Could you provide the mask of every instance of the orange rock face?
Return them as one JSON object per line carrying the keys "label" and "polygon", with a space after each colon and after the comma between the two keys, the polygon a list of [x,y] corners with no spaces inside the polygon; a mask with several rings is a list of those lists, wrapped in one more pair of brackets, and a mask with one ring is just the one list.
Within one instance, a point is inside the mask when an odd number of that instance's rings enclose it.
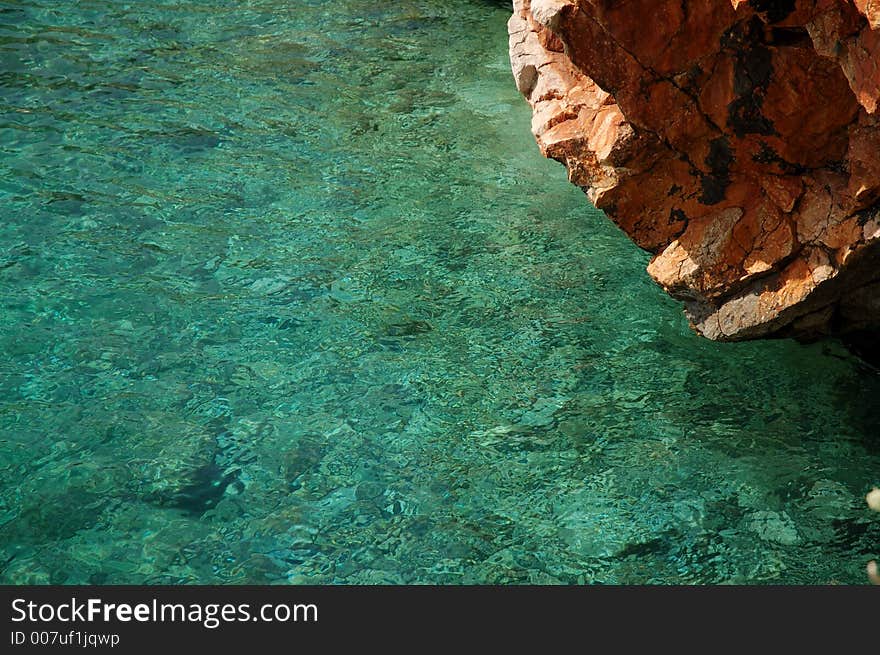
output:
{"label": "orange rock face", "polygon": [[533,108],[532,130],[544,155],[566,164],[570,179],[641,247],[655,254],[647,271],[670,295],[683,300],[694,329],[711,339],[736,340],[770,336],[813,337],[878,330],[880,320],[880,198],[880,0],[717,0],[711,3],[674,0],[516,0],[509,24],[511,61],[516,84]]}

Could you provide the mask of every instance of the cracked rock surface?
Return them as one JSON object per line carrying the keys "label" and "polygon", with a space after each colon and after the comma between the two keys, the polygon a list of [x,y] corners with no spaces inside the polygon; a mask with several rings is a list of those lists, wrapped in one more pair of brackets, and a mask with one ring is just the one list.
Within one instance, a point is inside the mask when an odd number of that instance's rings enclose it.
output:
{"label": "cracked rock surface", "polygon": [[809,340],[823,335],[875,335],[880,325],[880,124],[880,0],[720,0],[696,3],[685,0],[514,0],[514,13],[509,22],[511,63],[517,87],[533,107],[532,130],[544,155],[566,164],[570,179],[638,245],[654,254],[647,271],[669,294],[682,300],[693,327],[708,338],[726,341],[785,335]]}

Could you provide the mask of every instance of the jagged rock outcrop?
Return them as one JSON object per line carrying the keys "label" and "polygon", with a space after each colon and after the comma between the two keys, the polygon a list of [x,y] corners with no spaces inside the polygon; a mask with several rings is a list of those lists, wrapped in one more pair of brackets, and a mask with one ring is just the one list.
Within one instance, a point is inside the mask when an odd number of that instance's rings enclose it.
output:
{"label": "jagged rock outcrop", "polygon": [[543,153],[565,164],[570,178],[641,247],[655,254],[647,271],[668,293],[682,300],[695,330],[712,339],[737,340],[770,336],[793,336],[806,339],[828,334],[875,334],[880,324],[880,42],[880,0],[717,0],[711,3],[676,0],[516,0],[509,24],[511,61],[516,83],[533,108],[532,130]]}

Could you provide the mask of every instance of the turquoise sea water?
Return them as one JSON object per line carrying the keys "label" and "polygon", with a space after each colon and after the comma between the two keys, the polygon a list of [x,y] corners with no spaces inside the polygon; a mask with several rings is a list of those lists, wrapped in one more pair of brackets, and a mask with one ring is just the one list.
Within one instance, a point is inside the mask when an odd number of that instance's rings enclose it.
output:
{"label": "turquoise sea water", "polygon": [[0,1],[0,198],[0,583],[863,583],[865,561],[880,554],[880,520],[865,508],[864,493],[880,480],[880,379],[833,342],[802,347],[790,341],[719,345],[692,335],[678,307],[643,272],[648,258],[587,202],[558,164],[542,160],[529,132],[529,110],[514,88],[506,55],[505,6],[483,0],[191,1],[137,2]]}

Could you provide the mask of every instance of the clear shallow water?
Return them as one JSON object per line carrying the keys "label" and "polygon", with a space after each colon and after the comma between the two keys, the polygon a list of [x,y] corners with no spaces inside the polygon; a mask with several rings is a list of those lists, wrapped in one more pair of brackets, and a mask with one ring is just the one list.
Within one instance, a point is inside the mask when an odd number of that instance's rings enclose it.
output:
{"label": "clear shallow water", "polygon": [[514,89],[506,56],[506,7],[482,1],[139,2],[0,2],[0,166],[0,346],[0,583],[862,583],[865,562],[880,551],[880,522],[865,509],[864,493],[880,480],[880,381],[836,344],[712,344],[691,334],[679,309],[643,273],[647,257],[591,207],[557,164],[541,159],[528,131],[529,110]]}

